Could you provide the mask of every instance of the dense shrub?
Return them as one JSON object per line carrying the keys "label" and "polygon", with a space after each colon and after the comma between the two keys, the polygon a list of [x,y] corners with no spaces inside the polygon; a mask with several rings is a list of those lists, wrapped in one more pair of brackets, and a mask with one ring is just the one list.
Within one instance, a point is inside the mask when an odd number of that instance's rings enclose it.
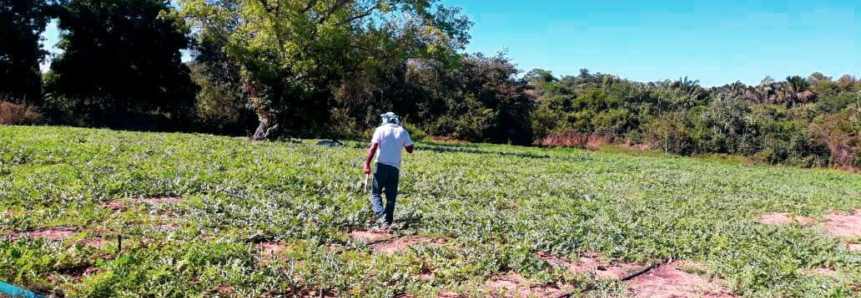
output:
{"label": "dense shrub", "polygon": [[811,133],[815,136],[817,141],[826,144],[831,154],[831,161],[834,165],[839,166],[861,168],[861,105],[853,105],[845,109],[840,113],[823,115],[817,118],[810,126]]}
{"label": "dense shrub", "polygon": [[404,128],[408,131],[410,135],[412,140],[416,141],[420,141],[425,140],[428,136],[428,134],[423,130],[413,125],[408,123],[404,123]]}
{"label": "dense shrub", "polygon": [[43,117],[37,108],[24,103],[20,104],[4,101],[0,101],[0,125],[20,125],[37,124],[42,123]]}
{"label": "dense shrub", "polygon": [[653,148],[660,149],[665,152],[685,155],[693,153],[694,144],[694,140],[690,134],[686,120],[686,115],[682,112],[671,112],[659,116],[648,122],[642,127],[642,131],[643,142]]}
{"label": "dense shrub", "polygon": [[859,129],[853,126],[851,112],[844,111],[854,105],[861,105],[861,93],[857,93],[855,77],[845,76],[838,82],[816,73],[808,79],[793,75],[781,83],[767,77],[759,86],[748,86],[740,82],[709,89],[700,88],[697,82],[683,78],[677,81],[665,81],[650,83],[633,82],[602,74],[592,74],[584,70],[579,76],[556,79],[544,71],[532,71],[526,76],[538,97],[532,119],[536,145],[586,147],[590,136],[601,135],[616,143],[641,144],[671,153],[686,155],[731,154],[746,156],[767,163],[817,167],[831,164],[846,167],[857,167],[854,157],[856,153],[854,136]]}

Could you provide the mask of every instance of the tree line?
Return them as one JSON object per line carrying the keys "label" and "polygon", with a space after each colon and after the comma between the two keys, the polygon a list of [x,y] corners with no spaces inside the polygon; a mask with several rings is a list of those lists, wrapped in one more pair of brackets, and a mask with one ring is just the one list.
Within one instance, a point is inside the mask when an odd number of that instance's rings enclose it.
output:
{"label": "tree line", "polygon": [[[519,77],[520,71],[506,54],[464,54],[472,23],[458,8],[424,0],[0,0],[0,100],[36,107],[50,124],[170,131],[191,131],[251,136],[259,140],[288,137],[323,137],[344,138],[364,136],[378,122],[377,114],[391,110],[400,114],[415,133],[479,142],[553,146],[585,146],[604,143],[630,144],[683,155],[720,153],[745,155],[769,163],[814,167],[835,166],[861,168],[861,82],[849,74],[835,79],[819,73],[776,80],[769,77],[754,87],[738,82],[708,89],[687,78],[654,82],[636,82],[583,69],[579,74],[557,77],[547,70],[534,69]],[[40,45],[40,35],[54,18],[61,32],[58,46],[62,51],[43,75],[38,66],[48,55]],[[182,50],[190,50],[193,60],[183,63]]]}

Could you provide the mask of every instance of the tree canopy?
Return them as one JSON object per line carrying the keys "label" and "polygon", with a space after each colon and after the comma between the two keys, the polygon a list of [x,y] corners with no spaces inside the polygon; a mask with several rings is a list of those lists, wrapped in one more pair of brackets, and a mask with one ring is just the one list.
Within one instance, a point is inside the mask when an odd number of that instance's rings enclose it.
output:
{"label": "tree canopy", "polygon": [[29,102],[36,103],[40,101],[42,84],[41,79],[40,64],[47,53],[40,46],[40,35],[45,29],[51,14],[49,3],[44,0],[0,0],[0,83],[0,99],[7,98],[13,98],[24,99]]}
{"label": "tree canopy", "polygon": [[62,31],[61,39],[57,46],[64,51],[52,64],[47,88],[58,107],[85,116],[92,122],[117,127],[158,125],[150,116],[156,113],[172,121],[189,117],[196,89],[189,76],[189,69],[182,63],[180,50],[188,47],[189,42],[185,28],[166,15],[172,9],[168,0],[65,0],[59,12],[59,27]]}
{"label": "tree canopy", "polygon": [[448,60],[464,47],[469,38],[467,31],[471,23],[459,13],[459,9],[450,9],[426,0],[318,0],[296,1],[232,0],[215,1],[195,0],[180,0],[181,14],[202,37],[223,39],[226,53],[238,62],[242,69],[242,78],[261,123],[256,136],[261,138],[295,130],[301,122],[304,128],[319,128],[329,117],[328,112],[334,98],[332,91],[352,75],[371,71],[390,63],[405,63],[410,58],[428,58]]}

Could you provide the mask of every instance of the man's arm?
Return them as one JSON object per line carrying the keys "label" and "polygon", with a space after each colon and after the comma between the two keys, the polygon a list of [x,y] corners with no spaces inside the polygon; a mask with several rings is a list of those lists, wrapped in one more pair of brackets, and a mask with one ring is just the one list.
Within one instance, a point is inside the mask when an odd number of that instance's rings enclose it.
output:
{"label": "man's arm", "polygon": [[370,148],[367,154],[363,171],[366,175],[371,173],[371,163],[378,149],[379,145],[378,143],[372,143]]}
{"label": "man's arm", "polygon": [[414,144],[412,140],[408,131],[404,130],[405,137],[404,146],[406,150],[409,154],[412,154],[414,150]]}

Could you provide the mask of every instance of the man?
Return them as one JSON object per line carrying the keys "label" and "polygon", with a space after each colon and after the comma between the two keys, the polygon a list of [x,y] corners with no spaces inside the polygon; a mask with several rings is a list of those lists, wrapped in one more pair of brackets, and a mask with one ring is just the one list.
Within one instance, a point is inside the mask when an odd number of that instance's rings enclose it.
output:
{"label": "man", "polygon": [[[403,147],[408,153],[412,153],[414,149],[409,133],[401,126],[397,115],[391,112],[381,115],[383,124],[375,130],[367,156],[363,170],[365,174],[371,174],[371,161],[378,153],[371,193],[372,208],[377,218],[378,229],[385,231],[393,228],[394,211],[398,189],[399,175]],[[383,206],[381,194],[385,191],[387,205]]]}

